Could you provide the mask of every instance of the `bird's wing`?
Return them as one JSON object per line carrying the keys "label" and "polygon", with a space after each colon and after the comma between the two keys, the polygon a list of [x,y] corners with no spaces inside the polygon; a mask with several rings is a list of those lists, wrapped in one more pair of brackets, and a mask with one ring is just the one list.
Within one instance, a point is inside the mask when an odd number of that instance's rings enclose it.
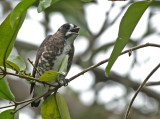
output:
{"label": "bird's wing", "polygon": [[[37,52],[35,64],[36,69],[38,66],[39,60],[41,56],[43,51],[44,51],[44,46],[48,40],[49,40],[52,35],[48,35],[44,40],[40,46]],[[30,93],[32,93],[35,83],[33,83],[31,84]],[[36,73],[36,70],[33,68],[32,76],[35,77]]]}

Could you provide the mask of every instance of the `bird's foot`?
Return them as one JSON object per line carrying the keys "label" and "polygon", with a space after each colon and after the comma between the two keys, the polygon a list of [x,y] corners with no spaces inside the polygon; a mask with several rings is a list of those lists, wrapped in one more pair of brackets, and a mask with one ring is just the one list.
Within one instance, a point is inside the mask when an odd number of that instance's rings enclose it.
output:
{"label": "bird's foot", "polygon": [[63,83],[58,80],[55,81],[59,84],[57,85],[64,86],[68,86],[68,84],[69,80],[67,79],[62,79]]}

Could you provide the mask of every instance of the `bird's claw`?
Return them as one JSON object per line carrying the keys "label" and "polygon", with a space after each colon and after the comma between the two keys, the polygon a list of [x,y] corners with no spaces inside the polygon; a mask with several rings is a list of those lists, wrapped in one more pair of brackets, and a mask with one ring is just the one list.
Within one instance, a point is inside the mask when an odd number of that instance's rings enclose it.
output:
{"label": "bird's claw", "polygon": [[58,85],[63,86],[68,86],[68,81],[69,83],[68,79],[62,79],[63,83],[61,83],[58,79],[57,81]]}

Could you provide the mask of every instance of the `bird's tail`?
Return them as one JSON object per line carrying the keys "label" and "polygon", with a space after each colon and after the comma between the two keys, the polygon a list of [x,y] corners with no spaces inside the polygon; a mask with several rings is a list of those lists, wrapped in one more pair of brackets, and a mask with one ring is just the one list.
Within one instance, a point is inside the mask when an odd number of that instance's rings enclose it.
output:
{"label": "bird's tail", "polygon": [[[35,86],[34,84],[33,98],[36,98],[41,96],[47,92],[48,92],[49,88],[49,87],[50,86],[46,85],[36,82]],[[32,108],[33,107],[38,107],[41,100],[42,99],[38,99],[34,101],[31,103]]]}

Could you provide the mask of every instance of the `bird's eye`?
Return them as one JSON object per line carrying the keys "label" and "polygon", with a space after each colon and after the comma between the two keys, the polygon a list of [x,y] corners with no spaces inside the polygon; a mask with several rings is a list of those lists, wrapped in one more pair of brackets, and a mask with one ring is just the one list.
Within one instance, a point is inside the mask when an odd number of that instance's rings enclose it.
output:
{"label": "bird's eye", "polygon": [[70,29],[70,27],[71,26],[67,25],[66,24],[65,29],[69,30],[67,29]]}

